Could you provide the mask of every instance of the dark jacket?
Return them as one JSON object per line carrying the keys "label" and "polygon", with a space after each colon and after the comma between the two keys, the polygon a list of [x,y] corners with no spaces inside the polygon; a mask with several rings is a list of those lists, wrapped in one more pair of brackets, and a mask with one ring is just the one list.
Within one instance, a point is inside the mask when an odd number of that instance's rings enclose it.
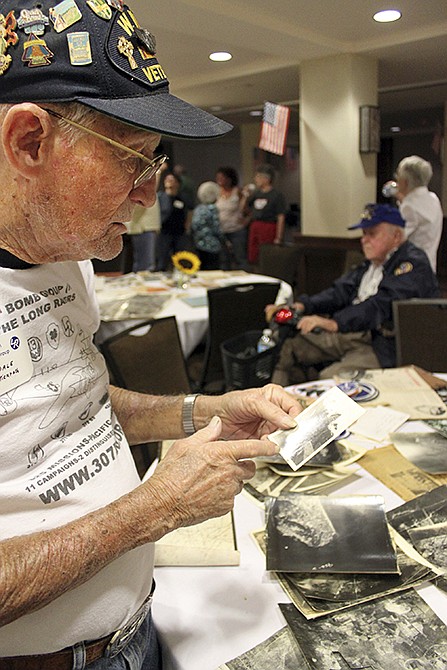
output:
{"label": "dark jacket", "polygon": [[356,268],[335,281],[328,289],[312,296],[302,295],[297,300],[305,304],[305,314],[327,314],[337,322],[340,333],[366,331],[371,330],[373,347],[382,367],[394,367],[396,363],[395,340],[392,335],[393,327],[392,301],[413,298],[434,298],[440,295],[438,282],[425,252],[406,240],[384,265],[383,278],[379,285],[377,293],[361,303],[351,304],[357,295],[360,282],[371,262],[366,260]]}

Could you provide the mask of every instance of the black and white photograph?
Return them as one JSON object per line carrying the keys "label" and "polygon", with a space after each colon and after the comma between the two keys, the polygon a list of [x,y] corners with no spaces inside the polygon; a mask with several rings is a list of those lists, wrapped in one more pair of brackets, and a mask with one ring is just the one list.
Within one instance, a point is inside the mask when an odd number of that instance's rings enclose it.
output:
{"label": "black and white photograph", "polygon": [[419,468],[430,474],[443,474],[447,473],[447,439],[438,432],[410,433],[402,432],[390,433],[390,438],[396,448],[402,455]]}
{"label": "black and white photograph", "polygon": [[442,485],[401,505],[390,511],[386,514],[388,522],[404,539],[411,543],[410,530],[439,524],[447,522],[447,485]]}
{"label": "black and white photograph", "polygon": [[445,438],[447,438],[447,419],[428,419],[424,421],[427,425],[441,434]]}
{"label": "black and white photograph", "polygon": [[218,670],[273,670],[308,670],[308,666],[294,637],[288,626],[286,626],[263,642],[239,656],[219,667]]}
{"label": "black and white photograph", "polygon": [[277,444],[280,448],[280,454],[293,470],[297,470],[328,444],[336,438],[364,413],[364,409],[359,406],[337,387],[333,387],[319,398],[296,417],[297,427],[287,430],[278,430],[269,435],[269,439]]}
{"label": "black and white photograph", "polygon": [[280,609],[298,642],[311,670],[346,670],[350,669],[387,670],[444,670],[447,666],[447,628],[414,589],[406,592],[372,601],[318,620],[307,621],[292,604],[279,604]]}
{"label": "black and white photograph", "polygon": [[274,498],[268,498],[265,503],[266,511],[267,545],[267,570],[290,572],[364,573],[398,573],[396,551],[391,538],[385,515],[383,498],[379,496],[312,496],[290,493]]}
{"label": "black and white photograph", "polygon": [[409,535],[412,544],[421,555],[431,563],[438,567],[447,569],[447,522],[417,528],[409,529]]}
{"label": "black and white photograph", "polygon": [[402,552],[398,548],[398,563],[401,575],[335,574],[283,573],[277,572],[276,576],[286,593],[294,604],[307,619],[313,619],[355,606],[364,602],[405,590],[436,578],[435,573]]}

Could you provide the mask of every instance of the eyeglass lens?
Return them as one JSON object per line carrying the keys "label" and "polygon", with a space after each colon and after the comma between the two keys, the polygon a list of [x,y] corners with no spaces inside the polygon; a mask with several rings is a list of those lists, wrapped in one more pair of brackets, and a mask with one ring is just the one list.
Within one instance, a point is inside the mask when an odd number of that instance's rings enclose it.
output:
{"label": "eyeglass lens", "polygon": [[168,160],[168,155],[163,154],[154,158],[151,165],[148,165],[136,179],[134,183],[134,188],[136,188],[147,181],[149,181],[154,175],[158,173],[162,165]]}

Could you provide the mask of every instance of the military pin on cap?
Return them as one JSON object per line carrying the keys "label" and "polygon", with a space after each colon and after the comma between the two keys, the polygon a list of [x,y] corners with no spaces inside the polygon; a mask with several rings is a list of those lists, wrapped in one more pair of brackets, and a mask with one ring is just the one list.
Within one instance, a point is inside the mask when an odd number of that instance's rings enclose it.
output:
{"label": "military pin on cap", "polygon": [[92,10],[96,15],[105,20],[110,20],[112,17],[112,10],[110,6],[103,0],[86,0],[87,4]]}
{"label": "military pin on cap", "polygon": [[23,29],[26,34],[32,34],[39,36],[45,34],[45,29],[49,24],[49,18],[43,14],[40,8],[36,7],[29,10],[27,9],[22,9],[18,19],[17,24],[20,29]]}
{"label": "military pin on cap", "polygon": [[5,16],[0,13],[0,75],[4,74],[9,67],[12,61],[12,57],[6,53],[8,47],[17,44],[18,40],[18,36],[15,30],[17,23],[13,9]]}
{"label": "military pin on cap", "polygon": [[135,27],[135,33],[139,42],[152,54],[156,54],[156,41],[155,36],[146,29],[139,27]]}

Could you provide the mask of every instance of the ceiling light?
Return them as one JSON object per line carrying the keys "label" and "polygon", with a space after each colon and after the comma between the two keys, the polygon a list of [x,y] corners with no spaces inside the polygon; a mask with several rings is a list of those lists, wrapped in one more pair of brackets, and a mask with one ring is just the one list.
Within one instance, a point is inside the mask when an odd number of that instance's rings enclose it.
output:
{"label": "ceiling light", "polygon": [[249,113],[249,115],[256,117],[258,116],[262,116],[263,112],[260,110],[251,110]]}
{"label": "ceiling light", "polygon": [[401,12],[397,10],[384,10],[380,11],[373,15],[373,19],[377,22],[385,23],[388,22],[392,22],[397,20],[401,18]]}
{"label": "ceiling light", "polygon": [[232,55],[228,52],[223,51],[221,52],[214,52],[209,55],[210,60],[217,62],[224,62],[229,60],[232,59]]}
{"label": "ceiling light", "polygon": [[401,127],[397,126],[392,126],[390,129],[391,132],[396,133],[397,133],[401,131]]}

